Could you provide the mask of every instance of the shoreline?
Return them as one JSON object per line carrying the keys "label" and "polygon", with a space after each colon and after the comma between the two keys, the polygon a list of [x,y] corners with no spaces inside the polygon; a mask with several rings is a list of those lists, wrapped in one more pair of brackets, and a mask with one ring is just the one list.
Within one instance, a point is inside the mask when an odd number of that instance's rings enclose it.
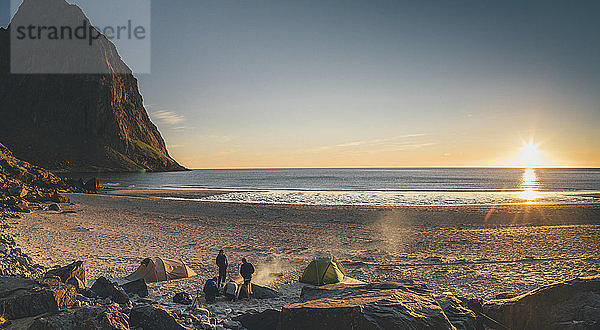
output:
{"label": "shoreline", "polygon": [[[452,204],[442,205],[438,204],[426,205],[357,205],[350,204],[330,205],[319,205],[304,203],[276,203],[254,202],[242,202],[222,201],[200,200],[198,198],[227,194],[232,192],[231,190],[211,189],[175,189],[169,188],[151,189],[142,188],[138,189],[111,189],[99,195],[127,197],[134,198],[144,198],[188,202],[217,204],[238,205],[280,206],[318,208],[362,208],[385,209],[420,208],[455,208],[476,207],[487,208],[521,206],[538,206],[542,207],[551,206],[581,207],[586,206],[600,206],[600,199],[598,202],[584,203],[567,202],[563,203],[553,202],[534,202],[512,203],[480,204]],[[583,194],[579,196],[585,197],[600,198],[600,193],[598,194]],[[245,192],[249,190],[237,190],[234,192]]]}

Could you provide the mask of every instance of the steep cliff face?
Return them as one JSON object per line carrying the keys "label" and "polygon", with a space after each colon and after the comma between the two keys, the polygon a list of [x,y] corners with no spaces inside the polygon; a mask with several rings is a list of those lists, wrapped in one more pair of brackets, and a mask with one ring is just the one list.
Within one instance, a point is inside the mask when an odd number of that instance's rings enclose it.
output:
{"label": "steep cliff face", "polygon": [[[168,171],[185,169],[169,156],[165,143],[157,128],[150,120],[143,104],[136,80],[127,66],[120,58],[114,45],[102,35],[91,46],[83,44],[81,49],[66,49],[60,45],[41,55],[39,51],[24,51],[18,55],[31,68],[31,72],[39,72],[49,61],[57,67],[66,66],[80,66],[98,74],[11,74],[10,30],[0,29],[0,140],[20,158],[54,171],[133,171],[143,169],[154,171]],[[14,28],[34,17],[42,20],[40,24],[78,24],[88,20],[80,9],[61,0],[25,0],[8,28]]]}

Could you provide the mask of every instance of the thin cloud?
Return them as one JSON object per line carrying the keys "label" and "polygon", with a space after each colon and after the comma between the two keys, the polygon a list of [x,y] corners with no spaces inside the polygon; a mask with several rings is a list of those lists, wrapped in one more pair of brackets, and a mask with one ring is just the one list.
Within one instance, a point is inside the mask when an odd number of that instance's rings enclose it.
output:
{"label": "thin cloud", "polygon": [[361,156],[372,154],[391,152],[398,152],[418,149],[436,145],[439,145],[439,143],[428,142],[430,143],[402,144],[388,145],[378,148],[373,148],[357,150],[347,150],[347,153],[352,155]]}
{"label": "thin cloud", "polygon": [[173,127],[174,130],[182,130],[189,129],[193,129],[196,127],[186,126],[176,126],[178,127]]}
{"label": "thin cloud", "polygon": [[[152,116],[162,123],[170,125],[175,125],[184,121],[185,119],[183,116],[179,115],[174,112],[165,110],[161,110],[152,113]],[[183,127],[185,126],[180,126]]]}
{"label": "thin cloud", "polygon": [[378,152],[388,152],[399,151],[412,150],[430,146],[437,145],[438,145],[438,143],[434,143],[430,142],[430,143],[408,144],[398,144],[394,146],[394,145],[377,150],[374,151]]}
{"label": "thin cloud", "polygon": [[312,149],[309,151],[322,151],[334,149],[339,149],[355,147],[362,146],[368,146],[389,145],[398,144],[395,141],[412,138],[425,136],[428,134],[421,133],[416,134],[408,134],[395,136],[386,138],[366,140],[354,141],[337,144],[318,147]]}
{"label": "thin cloud", "polygon": [[202,135],[204,136],[200,136],[197,138],[204,140],[210,140],[219,143],[227,143],[235,139],[235,136],[227,135]]}

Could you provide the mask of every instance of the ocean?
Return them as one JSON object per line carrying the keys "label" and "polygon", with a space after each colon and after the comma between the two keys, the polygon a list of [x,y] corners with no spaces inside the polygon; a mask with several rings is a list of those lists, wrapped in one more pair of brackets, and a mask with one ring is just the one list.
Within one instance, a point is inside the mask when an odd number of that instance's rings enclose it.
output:
{"label": "ocean", "polygon": [[281,204],[341,205],[403,206],[408,205],[476,205],[534,203],[600,203],[600,169],[529,169],[477,168],[365,168],[361,169],[265,169],[195,170],[184,172],[150,173],[100,173],[99,176],[108,188],[224,190],[229,193],[194,199],[200,201]]}

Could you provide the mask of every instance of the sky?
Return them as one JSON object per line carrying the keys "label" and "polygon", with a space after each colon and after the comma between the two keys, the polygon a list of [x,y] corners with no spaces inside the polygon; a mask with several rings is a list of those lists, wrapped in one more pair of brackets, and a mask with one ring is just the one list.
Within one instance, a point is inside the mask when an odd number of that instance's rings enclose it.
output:
{"label": "sky", "polygon": [[[148,113],[165,138],[171,155],[189,168],[332,167],[566,166],[571,167],[600,167],[600,19],[600,1],[377,1],[256,1],[153,0],[151,12],[151,74],[136,74]],[[9,15],[0,21],[5,26]]]}

